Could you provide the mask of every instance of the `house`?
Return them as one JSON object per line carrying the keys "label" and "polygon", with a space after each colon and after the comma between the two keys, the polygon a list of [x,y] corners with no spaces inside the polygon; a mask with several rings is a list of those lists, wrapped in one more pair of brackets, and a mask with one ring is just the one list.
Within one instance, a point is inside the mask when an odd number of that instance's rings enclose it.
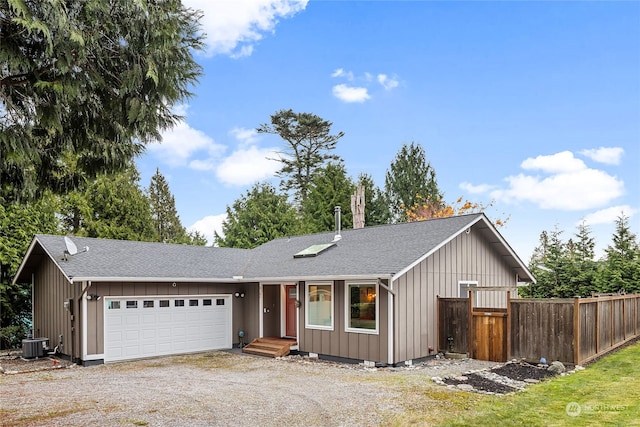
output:
{"label": "house", "polygon": [[[483,213],[342,231],[341,235],[331,232],[277,239],[250,250],[180,245],[45,235],[35,236],[13,281],[32,284],[34,336],[49,338],[49,346],[86,364],[101,363],[139,358],[228,348],[258,337],[295,337],[298,352],[322,357],[392,364],[428,357],[437,345],[436,297],[460,297],[474,287],[515,287],[521,282],[533,282],[535,278]],[[507,297],[494,292],[478,292],[488,300],[482,304],[505,305]]]}

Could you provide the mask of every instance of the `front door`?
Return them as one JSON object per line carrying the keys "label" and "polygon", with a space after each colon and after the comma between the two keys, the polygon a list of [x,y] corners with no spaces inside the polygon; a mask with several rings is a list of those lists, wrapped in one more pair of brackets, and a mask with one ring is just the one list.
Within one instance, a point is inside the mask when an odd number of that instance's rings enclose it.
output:
{"label": "front door", "polygon": [[297,291],[295,285],[285,285],[286,299],[286,315],[285,313],[286,321],[286,328],[285,332],[287,337],[297,337]]}

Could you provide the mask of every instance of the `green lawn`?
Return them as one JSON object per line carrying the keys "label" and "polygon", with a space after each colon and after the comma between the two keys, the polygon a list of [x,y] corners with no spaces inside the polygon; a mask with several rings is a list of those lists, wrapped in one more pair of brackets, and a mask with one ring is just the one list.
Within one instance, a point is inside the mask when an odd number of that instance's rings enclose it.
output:
{"label": "green lawn", "polygon": [[528,387],[526,391],[507,396],[483,396],[479,399],[471,399],[475,404],[472,410],[450,412],[439,425],[448,426],[487,426],[491,425],[512,426],[583,426],[587,425],[602,426],[640,426],[640,342],[609,355],[590,365],[584,370]]}

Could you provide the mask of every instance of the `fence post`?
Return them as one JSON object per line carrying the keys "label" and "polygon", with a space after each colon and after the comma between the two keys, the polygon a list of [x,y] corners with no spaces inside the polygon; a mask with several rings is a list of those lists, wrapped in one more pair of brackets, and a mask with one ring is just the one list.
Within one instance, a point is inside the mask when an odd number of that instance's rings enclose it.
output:
{"label": "fence post", "polygon": [[511,359],[511,291],[507,291],[507,307],[506,332],[505,330],[506,336],[506,342],[507,350],[506,348],[507,361]]}
{"label": "fence post", "polygon": [[436,345],[436,352],[440,352],[440,339],[441,333],[440,328],[441,330],[443,322],[441,321],[440,316],[440,298],[438,294],[436,297],[437,298],[436,313],[437,324]]}
{"label": "fence post", "polygon": [[468,343],[469,357],[473,359],[474,358],[473,349],[473,343],[475,337],[473,331],[473,292],[469,291],[468,294],[469,295],[468,300],[469,309],[468,310],[468,321],[469,325],[468,330]]}
{"label": "fence post", "polygon": [[615,297],[611,297],[610,302],[610,328],[611,332],[610,341],[610,347],[613,347],[615,343],[615,324],[614,311],[614,307],[617,305],[613,302]]}
{"label": "fence post", "polygon": [[575,296],[574,301],[573,326],[574,340],[574,354],[573,358],[574,358],[573,364],[579,365],[581,361],[580,358],[580,333],[581,329],[580,324],[580,298]]}
{"label": "fence post", "polygon": [[597,355],[599,352],[599,324],[600,320],[599,315],[600,300],[596,299],[595,323],[595,354]]}

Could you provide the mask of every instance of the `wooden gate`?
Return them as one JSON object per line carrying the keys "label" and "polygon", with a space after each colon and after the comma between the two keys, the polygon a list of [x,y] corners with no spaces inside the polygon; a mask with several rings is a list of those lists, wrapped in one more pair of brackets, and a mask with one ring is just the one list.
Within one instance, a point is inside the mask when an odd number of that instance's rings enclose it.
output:
{"label": "wooden gate", "polygon": [[484,308],[474,307],[473,300],[473,293],[469,292],[469,305],[471,313],[469,330],[470,332],[470,357],[474,359],[500,362],[504,362],[508,360],[509,338],[509,332],[510,328],[509,319],[510,293],[507,291],[507,308],[503,309],[499,308]]}
{"label": "wooden gate", "polygon": [[472,311],[472,325],[470,330],[472,331],[470,357],[474,359],[481,360],[500,362],[506,361],[508,357],[507,352],[507,315],[506,310],[498,309],[492,309],[492,311],[485,311],[489,309],[481,309],[484,311]]}

